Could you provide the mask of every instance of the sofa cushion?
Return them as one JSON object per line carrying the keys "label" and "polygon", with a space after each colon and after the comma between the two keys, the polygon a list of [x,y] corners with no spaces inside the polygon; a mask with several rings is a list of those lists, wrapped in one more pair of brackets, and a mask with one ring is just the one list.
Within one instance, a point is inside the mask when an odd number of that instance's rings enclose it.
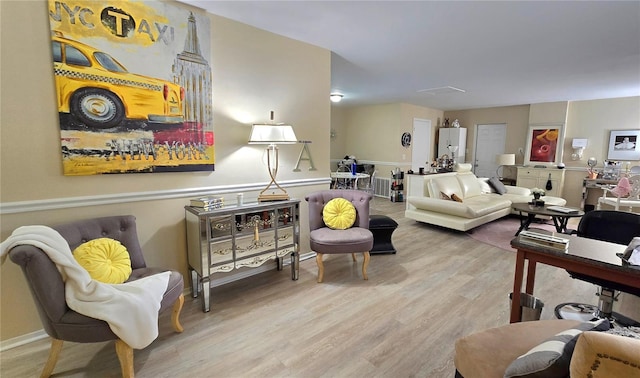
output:
{"label": "sofa cushion", "polygon": [[570,328],[580,323],[580,321],[563,319],[553,319],[513,323],[483,330],[462,337],[456,340],[454,362],[457,371],[464,377],[470,378],[479,377],[502,377],[509,364],[520,355],[525,353],[532,347],[539,344],[544,340],[559,332]]}
{"label": "sofa cushion", "polygon": [[495,193],[495,191],[488,183],[489,178],[478,178],[478,181],[481,188],[482,193],[484,194]]}
{"label": "sofa cushion", "polygon": [[430,185],[429,189],[432,197],[438,199],[440,191],[450,196],[454,193],[463,198],[464,198],[462,190],[456,177],[452,175],[453,176],[448,176],[431,179],[429,185]]}
{"label": "sofa cushion", "polygon": [[456,163],[453,170],[459,173],[466,172],[471,172],[473,167],[472,164],[468,163]]}
{"label": "sofa cushion", "polygon": [[587,331],[604,331],[610,329],[610,323],[606,318],[593,321],[580,323],[579,325],[561,332],[539,344],[513,361],[505,371],[505,378],[525,377],[530,378],[563,378],[569,376],[569,368],[574,348],[577,340],[581,333]]}
{"label": "sofa cushion", "polygon": [[466,198],[474,196],[481,195],[482,193],[482,188],[476,176],[470,172],[465,173],[461,173],[456,176],[463,193],[463,197]]}
{"label": "sofa cushion", "polygon": [[612,335],[602,332],[584,332],[579,337],[577,341],[570,365],[570,377],[640,377],[640,339],[616,335]]}
{"label": "sofa cushion", "polygon": [[500,198],[496,196],[484,196],[477,196],[465,199],[463,203],[454,201],[448,201],[439,199],[422,197],[409,197],[408,202],[412,205],[421,210],[430,211],[456,216],[473,219],[511,206],[511,202]]}
{"label": "sofa cushion", "polygon": [[507,190],[503,183],[499,181],[500,180],[495,177],[491,177],[488,182],[489,184],[496,192],[497,193],[501,195],[507,192]]}

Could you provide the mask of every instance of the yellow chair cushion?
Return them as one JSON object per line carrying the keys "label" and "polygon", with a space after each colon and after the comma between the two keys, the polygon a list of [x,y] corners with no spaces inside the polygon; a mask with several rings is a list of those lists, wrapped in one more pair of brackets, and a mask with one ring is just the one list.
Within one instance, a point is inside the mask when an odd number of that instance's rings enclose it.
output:
{"label": "yellow chair cushion", "polygon": [[80,245],[72,252],[75,259],[81,266],[87,270],[92,279],[100,282],[112,284],[120,284],[126,281],[132,273],[131,263],[128,251],[119,241],[108,238],[99,238],[87,242]]}
{"label": "yellow chair cushion", "polygon": [[323,221],[329,228],[343,230],[351,227],[355,223],[356,217],[356,211],[354,205],[349,201],[343,198],[334,198],[325,205],[323,209]]}

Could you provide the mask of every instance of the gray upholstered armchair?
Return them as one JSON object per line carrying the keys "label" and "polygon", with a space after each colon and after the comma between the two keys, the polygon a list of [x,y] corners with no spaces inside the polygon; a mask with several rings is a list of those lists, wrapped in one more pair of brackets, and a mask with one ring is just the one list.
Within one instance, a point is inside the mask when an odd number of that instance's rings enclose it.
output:
{"label": "gray upholstered armchair", "polygon": [[[322,283],[324,274],[323,254],[336,254],[351,253],[354,262],[356,260],[355,253],[363,253],[364,259],[362,267],[363,279],[368,280],[367,269],[370,257],[369,252],[373,246],[373,235],[369,229],[369,206],[372,195],[363,191],[353,190],[326,190],[313,193],[305,197],[309,205],[310,248],[317,254],[316,259],[318,267],[318,278],[317,282]],[[328,228],[323,219],[323,210],[327,202],[335,198],[343,198],[349,201],[354,205],[356,212],[356,219],[352,227],[342,230]]]}
{"label": "gray upholstered armchair", "polygon": [[[10,259],[21,267],[26,278],[44,328],[48,335],[53,338],[48,360],[42,372],[41,377],[49,377],[55,366],[64,341],[87,343],[116,340],[115,347],[120,362],[123,377],[132,377],[134,373],[132,348],[114,334],[106,322],[85,316],[70,309],[65,301],[65,284],[56,266],[45,252],[33,245],[19,245],[12,248],[9,252]],[[72,251],[82,243],[99,238],[109,238],[117,240],[129,250],[132,272],[128,282],[165,271],[169,269],[150,268],[146,266],[137,235],[135,216],[114,216],[108,217],[84,220],[53,227],[68,243]],[[171,271],[168,284],[160,305],[160,312],[173,307],[172,324],[176,332],[182,332],[179,316],[184,302],[183,291],[183,277],[178,271]]]}

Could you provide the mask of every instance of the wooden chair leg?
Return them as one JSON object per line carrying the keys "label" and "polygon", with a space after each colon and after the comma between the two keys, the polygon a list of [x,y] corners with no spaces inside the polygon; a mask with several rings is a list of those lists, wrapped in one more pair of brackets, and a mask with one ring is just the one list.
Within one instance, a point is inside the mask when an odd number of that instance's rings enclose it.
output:
{"label": "wooden chair leg", "polygon": [[316,253],[316,260],[318,268],[318,277],[317,282],[320,283],[323,281],[324,269],[323,260],[322,262],[323,256],[324,255],[320,253]]}
{"label": "wooden chair leg", "polygon": [[40,376],[42,378],[46,378],[50,377],[54,369],[57,362],[63,345],[63,341],[58,339],[52,339],[51,346],[47,362],[46,363]]}
{"label": "wooden chair leg", "polygon": [[370,258],[370,254],[369,252],[365,252],[363,253],[364,259],[362,268],[362,272],[364,280],[368,280],[367,272],[367,268],[369,263]]}
{"label": "wooden chair leg", "polygon": [[174,330],[179,333],[183,332],[184,330],[183,326],[181,325],[179,317],[184,303],[184,296],[185,295],[181,294],[180,295],[175,301],[173,306],[171,319]]}
{"label": "wooden chair leg", "polygon": [[354,262],[357,261],[356,256],[356,254],[354,253],[350,254],[352,255],[352,258]]}
{"label": "wooden chair leg", "polygon": [[115,343],[115,347],[117,355],[121,365],[121,372],[123,378],[133,378],[134,376],[133,351],[132,347],[127,344],[122,340],[118,339]]}

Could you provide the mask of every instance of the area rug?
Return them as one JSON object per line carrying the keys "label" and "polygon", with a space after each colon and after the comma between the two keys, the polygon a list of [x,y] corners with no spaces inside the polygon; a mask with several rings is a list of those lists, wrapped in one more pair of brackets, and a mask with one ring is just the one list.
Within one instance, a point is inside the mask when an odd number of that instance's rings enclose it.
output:
{"label": "area rug", "polygon": [[[507,216],[475,228],[467,232],[468,236],[477,241],[497,247],[506,250],[515,252],[515,249],[512,248],[510,244],[520,226],[520,219],[516,216]],[[533,223],[530,225],[530,229],[540,229],[550,231],[555,231],[555,227],[553,225],[551,219],[546,223]]]}

